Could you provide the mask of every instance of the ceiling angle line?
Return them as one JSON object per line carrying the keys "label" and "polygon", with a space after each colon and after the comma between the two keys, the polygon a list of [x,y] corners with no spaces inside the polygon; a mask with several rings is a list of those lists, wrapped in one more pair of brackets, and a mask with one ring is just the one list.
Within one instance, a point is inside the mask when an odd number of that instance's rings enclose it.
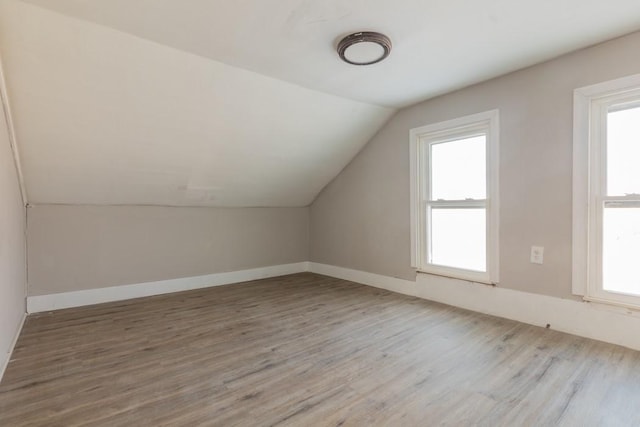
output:
{"label": "ceiling angle line", "polygon": [[9,99],[2,60],[0,57],[0,98],[3,108],[4,116],[7,127],[7,131],[17,175],[23,204],[26,207],[28,203],[26,188],[22,170],[19,151],[17,145],[15,129],[11,112]]}

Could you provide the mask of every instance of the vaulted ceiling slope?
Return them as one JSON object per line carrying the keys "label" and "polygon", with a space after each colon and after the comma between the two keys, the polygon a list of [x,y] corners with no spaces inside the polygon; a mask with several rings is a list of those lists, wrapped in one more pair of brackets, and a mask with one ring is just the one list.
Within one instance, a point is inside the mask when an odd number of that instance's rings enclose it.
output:
{"label": "vaulted ceiling slope", "polygon": [[0,14],[0,44],[29,203],[186,205],[191,206],[306,206],[392,115],[394,110],[308,89],[152,42],[118,31],[17,1],[2,0]]}
{"label": "vaulted ceiling slope", "polygon": [[[195,205],[199,206],[303,206],[309,204],[322,188],[347,164],[396,109],[593,44],[640,29],[640,2],[634,0],[587,1],[581,0],[428,0],[237,0],[0,0],[0,45],[30,203]],[[335,51],[336,40],[349,32],[366,29],[381,31],[391,36],[395,47],[387,61],[368,67],[353,67],[338,61]]]}

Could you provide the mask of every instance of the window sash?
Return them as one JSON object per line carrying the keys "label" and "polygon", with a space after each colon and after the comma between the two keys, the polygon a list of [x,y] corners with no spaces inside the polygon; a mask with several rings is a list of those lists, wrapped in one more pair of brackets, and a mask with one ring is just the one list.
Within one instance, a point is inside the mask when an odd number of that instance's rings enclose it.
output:
{"label": "window sash", "polygon": [[[410,131],[410,149],[411,237],[411,265],[419,272],[438,275],[476,282],[491,284],[498,283],[498,233],[499,225],[498,212],[499,114],[498,109],[484,112],[415,128]],[[429,210],[441,208],[465,209],[470,208],[483,208],[485,212],[486,267],[484,272],[428,264],[427,251],[428,231],[431,225],[427,223]],[[432,171],[429,153],[432,145],[480,136],[485,135],[484,147],[485,151],[486,194],[484,199],[448,200],[431,200],[430,176]]]}
{"label": "window sash", "polygon": [[[423,257],[423,265],[438,269],[446,269],[446,271],[452,271],[454,270],[464,272],[475,279],[484,280],[488,279],[489,269],[489,252],[490,248],[489,229],[489,218],[486,199],[482,200],[466,200],[446,201],[442,200],[434,201],[424,201],[422,210],[425,216],[424,243],[426,248],[422,251]],[[432,222],[432,209],[458,209],[462,210],[469,209],[483,209],[485,212],[485,234],[486,238],[485,247],[485,263],[484,270],[474,270],[448,266],[435,263],[431,261],[433,257]]]}
{"label": "window sash", "polygon": [[609,290],[605,290],[604,277],[604,219],[605,209],[615,209],[636,208],[640,207],[640,196],[599,196],[594,198],[595,209],[593,211],[595,214],[595,236],[596,244],[593,251],[595,254],[595,266],[594,273],[595,277],[591,280],[588,289],[587,299],[596,301],[620,303],[625,306],[636,308],[640,306],[640,296],[626,293]]}
{"label": "window sash", "polygon": [[[423,271],[446,276],[452,276],[474,281],[490,282],[489,268],[490,238],[490,220],[487,199],[475,199],[469,198],[462,200],[432,199],[433,168],[431,150],[432,145],[447,143],[480,136],[485,136],[485,150],[487,154],[486,160],[490,154],[489,129],[488,123],[476,123],[471,125],[449,130],[431,135],[427,138],[419,139],[423,149],[423,164],[428,165],[428,169],[423,171],[422,187],[424,191],[421,202],[421,223],[424,227],[422,231],[422,239],[423,243],[421,265]],[[442,265],[431,262],[433,256],[432,245],[432,224],[431,211],[438,208],[445,209],[485,209],[485,234],[486,238],[485,251],[485,265],[483,271],[474,270]],[[486,184],[485,194],[489,194],[490,189],[489,172],[487,169],[486,176]]]}
{"label": "window sash", "polygon": [[634,194],[622,196],[607,196],[608,188],[607,181],[608,155],[607,126],[609,113],[639,106],[640,102],[640,90],[621,94],[611,94],[592,99],[590,107],[590,126],[589,150],[592,154],[590,164],[589,192],[590,196],[589,209],[589,234],[588,261],[591,268],[588,273],[585,300],[623,306],[637,309],[640,305],[640,296],[622,293],[604,289],[604,216],[606,208],[617,208],[640,207],[640,195]]}

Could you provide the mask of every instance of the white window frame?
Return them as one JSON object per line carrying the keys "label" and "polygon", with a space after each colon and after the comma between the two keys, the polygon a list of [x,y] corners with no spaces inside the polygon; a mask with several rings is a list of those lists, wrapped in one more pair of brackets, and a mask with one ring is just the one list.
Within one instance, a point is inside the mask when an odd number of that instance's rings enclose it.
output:
{"label": "white window frame", "polygon": [[[496,284],[499,280],[499,251],[498,247],[499,225],[499,111],[497,109],[411,129],[410,140],[411,250],[411,266],[421,272],[488,284]],[[486,208],[486,272],[481,272],[432,264],[428,262],[427,257],[429,236],[427,235],[428,225],[427,204],[434,205],[441,203],[428,200],[430,191],[428,180],[430,173],[429,146],[435,143],[465,138],[474,134],[486,134],[486,177],[487,187],[485,200],[473,200],[446,202],[461,207],[481,206]]]}
{"label": "white window frame", "polygon": [[640,197],[632,196],[606,197],[605,173],[606,167],[606,121],[609,107],[628,103],[632,104],[640,103],[640,74],[576,89],[574,93],[573,175],[572,290],[573,294],[583,296],[584,300],[636,309],[640,309],[640,297],[605,291],[602,284],[602,225],[603,203],[607,201],[640,202]]}

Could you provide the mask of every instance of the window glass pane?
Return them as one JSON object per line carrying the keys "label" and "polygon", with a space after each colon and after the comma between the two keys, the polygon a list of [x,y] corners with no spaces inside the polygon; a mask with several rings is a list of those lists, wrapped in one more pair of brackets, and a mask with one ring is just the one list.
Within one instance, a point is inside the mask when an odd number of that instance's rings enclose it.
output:
{"label": "window glass pane", "polygon": [[486,199],[486,135],[474,136],[476,137],[467,138],[431,145],[431,170],[432,200],[463,200],[468,198],[479,199]]}
{"label": "window glass pane", "polygon": [[603,290],[629,294],[640,295],[640,238],[640,207],[605,207],[603,219]]}
{"label": "window glass pane", "polygon": [[453,209],[445,208],[431,208],[431,243],[430,262],[437,265],[486,272],[486,213],[484,208]]}
{"label": "window glass pane", "polygon": [[608,113],[607,122],[607,193],[611,196],[629,194],[640,194],[640,167],[638,167],[640,160],[640,106]]}

